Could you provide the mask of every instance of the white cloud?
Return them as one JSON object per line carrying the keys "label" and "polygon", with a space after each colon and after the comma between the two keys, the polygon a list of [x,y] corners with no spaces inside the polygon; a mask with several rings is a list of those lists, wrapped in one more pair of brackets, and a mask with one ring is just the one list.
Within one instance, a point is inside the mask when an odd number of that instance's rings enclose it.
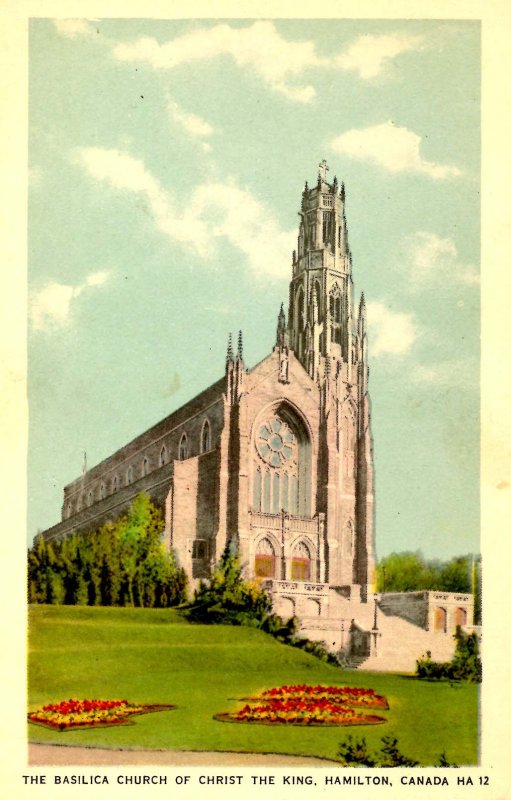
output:
{"label": "white cloud", "polygon": [[234,247],[244,254],[250,267],[258,274],[279,276],[286,274],[295,236],[295,231],[286,232],[280,229],[265,206],[248,191],[228,182],[209,182],[197,185],[187,200],[185,210],[181,211],[181,206],[147,169],[142,161],[118,150],[88,148],[79,151],[79,160],[89,174],[100,181],[106,182],[114,188],[139,194],[143,197],[151,212],[156,229],[169,237],[189,247],[202,257],[211,257],[215,250],[215,240],[223,236]]}
{"label": "white cloud", "polygon": [[410,376],[413,383],[420,386],[444,388],[442,387],[454,387],[464,389],[477,389],[479,386],[479,366],[474,360],[466,359],[460,360],[451,360],[428,365],[417,365],[413,369]]}
{"label": "white cloud", "polygon": [[89,275],[86,280],[86,285],[91,287],[103,285],[108,278],[108,273],[105,271],[99,271]]}
{"label": "white cloud", "polygon": [[32,325],[35,330],[42,330],[65,326],[70,322],[72,302],[80,296],[87,287],[97,287],[104,284],[108,277],[108,273],[103,271],[90,274],[86,279],[84,283],[77,286],[62,284],[55,282],[50,282],[42,288],[32,293],[29,300],[29,314]]}
{"label": "white cloud", "polygon": [[431,232],[420,231],[408,242],[409,258],[410,262],[409,267],[412,284],[419,285],[429,281],[438,282],[448,280],[469,286],[473,286],[479,283],[478,271],[473,265],[465,264],[459,261],[457,249],[453,239],[443,238]]}
{"label": "white cloud", "polygon": [[412,314],[392,311],[383,302],[377,301],[367,302],[367,315],[370,350],[372,358],[384,354],[403,355],[409,352],[417,337],[417,332]]}
{"label": "white cloud", "polygon": [[316,95],[313,86],[289,84],[289,80],[298,77],[306,68],[329,65],[329,61],[321,58],[316,54],[314,42],[291,42],[281,37],[271,21],[257,21],[247,27],[233,27],[228,24],[217,24],[212,27],[193,30],[163,44],[150,37],[143,37],[131,43],[120,43],[113,48],[113,56],[121,61],[144,62],[158,70],[171,70],[184,64],[212,59],[222,56],[230,56],[239,67],[252,69],[270,88],[294,101],[307,103]]}
{"label": "white cloud", "polygon": [[[169,115],[172,121],[179,126],[190,136],[198,141],[211,136],[215,133],[213,127],[205,120],[198,115],[188,112],[183,109],[174,101],[169,101],[168,108]],[[201,145],[204,152],[209,152],[212,146],[207,142],[201,141]]]}
{"label": "white cloud", "polygon": [[405,172],[423,173],[434,179],[440,180],[458,176],[462,174],[460,169],[453,165],[446,165],[438,164],[423,159],[420,153],[421,143],[421,137],[404,127],[399,127],[389,120],[388,122],[363,129],[352,129],[342,134],[331,142],[331,149],[337,153],[359,160],[372,162],[394,173]]}
{"label": "white cloud", "polygon": [[95,30],[91,24],[85,19],[54,19],[53,22],[56,29],[62,36],[73,39],[75,38],[91,36],[95,34]]}
{"label": "white cloud", "polygon": [[382,73],[390,61],[401,54],[418,48],[422,41],[422,37],[401,33],[380,35],[363,35],[356,39],[346,51],[337,58],[337,63],[342,69],[356,71],[361,79],[368,80],[373,79]]}

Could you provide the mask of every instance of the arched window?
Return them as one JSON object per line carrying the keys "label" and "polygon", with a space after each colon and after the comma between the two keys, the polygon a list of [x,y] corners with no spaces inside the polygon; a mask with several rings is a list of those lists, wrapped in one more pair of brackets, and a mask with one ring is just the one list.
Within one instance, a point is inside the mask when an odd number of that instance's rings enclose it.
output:
{"label": "arched window", "polygon": [[311,566],[310,552],[306,544],[300,541],[294,548],[291,560],[291,580],[304,581],[310,580]]}
{"label": "arched window", "polygon": [[323,243],[327,243],[328,242],[329,230],[329,219],[330,215],[329,212],[323,212]]}
{"label": "arched window", "polygon": [[203,425],[201,435],[201,447],[200,449],[201,453],[208,452],[211,448],[211,430],[209,421],[206,419]]}
{"label": "arched window", "polygon": [[179,460],[184,460],[188,458],[188,444],[187,437],[185,433],[183,433],[179,444],[178,456]]}
{"label": "arched window", "polygon": [[72,512],[72,508],[71,503],[69,503],[67,504],[66,517],[69,518],[70,518]]}
{"label": "arched window", "polygon": [[255,558],[255,573],[256,577],[267,578],[271,578],[275,577],[275,552],[272,544],[268,538],[264,538],[257,544]]}
{"label": "arched window", "polygon": [[454,623],[455,627],[460,626],[465,626],[467,623],[467,611],[464,607],[459,607],[455,609],[454,616]]}
{"label": "arched window", "polygon": [[101,499],[105,499],[106,495],[106,488],[104,483],[102,481],[100,488],[100,497]]}
{"label": "arched window", "polygon": [[283,510],[295,515],[299,514],[307,516],[310,512],[311,497],[310,474],[310,441],[303,424],[296,418],[294,412],[283,403],[276,409],[260,419],[254,431],[254,455],[252,477],[253,508],[264,513],[278,514]]}
{"label": "arched window", "polygon": [[145,457],[143,461],[143,476],[147,476],[149,472],[149,461],[147,457]]}
{"label": "arched window", "polygon": [[90,507],[93,503],[93,493],[91,489],[88,494],[88,506]]}
{"label": "arched window", "polygon": [[164,466],[167,462],[167,451],[165,445],[163,445],[160,452],[160,466]]}
{"label": "arched window", "polygon": [[117,492],[119,488],[119,481],[118,476],[115,476],[113,480],[113,493],[117,493]]}
{"label": "arched window", "polygon": [[336,285],[331,291],[329,297],[330,329],[331,341],[338,344],[341,344],[341,296],[339,287]]}
{"label": "arched window", "polygon": [[133,467],[129,466],[126,477],[126,485],[131,485],[133,482]]}
{"label": "arched window", "polygon": [[305,326],[304,313],[304,292],[302,286],[300,286],[297,293],[296,307],[297,311],[297,327],[299,331],[303,330]]}
{"label": "arched window", "polygon": [[446,609],[441,607],[436,607],[434,613],[434,631],[446,632],[447,628],[447,613]]}

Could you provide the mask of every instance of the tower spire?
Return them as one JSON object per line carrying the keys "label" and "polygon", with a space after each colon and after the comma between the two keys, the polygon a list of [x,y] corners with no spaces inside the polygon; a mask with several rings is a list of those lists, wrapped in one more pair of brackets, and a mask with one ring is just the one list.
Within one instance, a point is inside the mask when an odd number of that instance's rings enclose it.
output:
{"label": "tower spire", "polygon": [[277,346],[283,347],[285,343],[284,340],[286,332],[286,319],[284,309],[284,305],[285,304],[281,303],[280,310],[278,316],[277,327],[276,342]]}
{"label": "tower spire", "polygon": [[226,363],[233,362],[233,358],[232,337],[232,333],[229,333],[228,338],[226,357]]}
{"label": "tower spire", "polygon": [[237,358],[237,360],[242,361],[243,359],[243,339],[242,330],[239,330],[238,337]]}
{"label": "tower spire", "polygon": [[[350,373],[353,328],[351,262],[348,245],[344,201],[345,196],[344,183],[340,188],[336,175],[331,184],[327,182],[328,163],[325,158],[320,162],[317,185],[302,193],[297,254],[293,261],[288,318],[289,345],[305,369],[314,380],[325,375],[324,359],[328,356],[346,365],[346,371]],[[332,362],[332,375],[335,368]]]}

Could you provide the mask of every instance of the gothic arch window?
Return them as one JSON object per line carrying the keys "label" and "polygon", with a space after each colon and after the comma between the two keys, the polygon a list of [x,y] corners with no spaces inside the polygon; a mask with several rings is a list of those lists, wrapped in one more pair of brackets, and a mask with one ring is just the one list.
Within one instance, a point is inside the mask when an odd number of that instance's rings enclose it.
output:
{"label": "gothic arch window", "polygon": [[283,404],[260,418],[254,429],[254,446],[252,481],[253,509],[264,513],[279,514],[282,510],[295,515],[308,515],[310,511],[310,441],[304,425],[287,405]]}
{"label": "gothic arch window", "polygon": [[104,482],[102,482],[100,488],[100,497],[101,499],[105,499],[106,495],[106,488]]}
{"label": "gothic arch window", "polygon": [[304,313],[304,293],[303,288],[301,285],[298,289],[296,297],[297,321],[297,326],[299,331],[303,330],[305,326]]}
{"label": "gothic arch window", "polygon": [[293,549],[291,560],[291,572],[290,576],[291,580],[304,581],[310,580],[311,576],[311,557],[310,550],[304,542],[299,542]]}
{"label": "gothic arch window", "polygon": [[93,493],[91,489],[88,494],[88,505],[89,507],[92,506],[93,502]]}
{"label": "gothic arch window", "polygon": [[297,290],[295,304],[295,330],[297,334],[296,347],[299,358],[303,355],[304,341],[305,315],[305,306],[303,285],[300,285]]}
{"label": "gothic arch window", "polygon": [[77,512],[81,511],[82,507],[82,499],[80,496],[77,501]]}
{"label": "gothic arch window", "polygon": [[113,493],[117,493],[117,492],[119,488],[119,481],[118,476],[114,476],[113,483]]}
{"label": "gothic arch window", "polygon": [[160,452],[160,466],[164,466],[167,462],[167,451],[165,445],[163,445]]}
{"label": "gothic arch window", "polygon": [[200,452],[203,453],[208,452],[211,448],[211,429],[210,425],[209,420],[206,419],[202,427],[201,438],[201,443]]}
{"label": "gothic arch window", "polygon": [[329,231],[330,213],[326,211],[323,214],[323,221],[322,225],[323,231],[323,243],[327,244],[329,236]]}
{"label": "gothic arch window", "polygon": [[178,456],[179,460],[184,460],[188,458],[188,442],[187,438],[186,433],[183,433],[180,440],[178,452]]}
{"label": "gothic arch window", "polygon": [[131,485],[133,482],[133,467],[130,465],[127,471],[126,480],[126,485]]}
{"label": "gothic arch window", "polygon": [[447,613],[446,609],[441,607],[436,607],[434,613],[434,631],[447,632]]}
{"label": "gothic arch window", "polygon": [[72,508],[71,503],[69,503],[67,504],[66,517],[69,518],[70,518],[72,512]]}
{"label": "gothic arch window", "polygon": [[145,457],[143,461],[143,465],[142,472],[143,476],[147,476],[149,472],[149,461],[147,457]]}
{"label": "gothic arch window", "polygon": [[256,545],[255,564],[255,573],[256,577],[265,578],[274,578],[276,573],[276,560],[274,547],[269,539],[265,537]]}
{"label": "gothic arch window", "polygon": [[253,486],[253,506],[254,510],[260,512],[262,503],[262,479],[261,470],[258,466],[255,471]]}
{"label": "gothic arch window", "polygon": [[465,626],[467,623],[467,610],[462,607],[457,607],[454,612],[454,623],[455,627],[460,626]]}
{"label": "gothic arch window", "polygon": [[331,341],[338,344],[341,344],[341,295],[339,287],[336,285],[331,291],[329,295],[330,331]]}

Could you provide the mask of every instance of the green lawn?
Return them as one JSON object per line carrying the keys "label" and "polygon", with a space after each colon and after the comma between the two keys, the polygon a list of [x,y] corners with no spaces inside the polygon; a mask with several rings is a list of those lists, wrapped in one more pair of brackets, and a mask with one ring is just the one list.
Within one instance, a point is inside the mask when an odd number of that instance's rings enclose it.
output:
{"label": "green lawn", "polygon": [[[299,754],[335,758],[339,743],[349,733],[366,738],[370,747],[378,748],[382,735],[397,736],[401,752],[425,765],[435,764],[443,750],[452,764],[477,764],[478,687],[466,684],[452,687],[447,683],[420,682],[407,676],[340,670],[281,643],[257,630],[244,627],[188,625],[175,610],[39,606],[30,609],[29,632],[29,708],[71,697],[113,699],[177,705],[175,710],[136,717],[133,725],[99,729],[58,732],[29,724],[30,741],[108,747],[210,750]],[[237,708],[237,698],[253,695],[267,687],[302,682],[370,687],[387,697],[390,707],[385,725],[350,728],[302,728],[226,723],[213,720],[213,714]]]}

